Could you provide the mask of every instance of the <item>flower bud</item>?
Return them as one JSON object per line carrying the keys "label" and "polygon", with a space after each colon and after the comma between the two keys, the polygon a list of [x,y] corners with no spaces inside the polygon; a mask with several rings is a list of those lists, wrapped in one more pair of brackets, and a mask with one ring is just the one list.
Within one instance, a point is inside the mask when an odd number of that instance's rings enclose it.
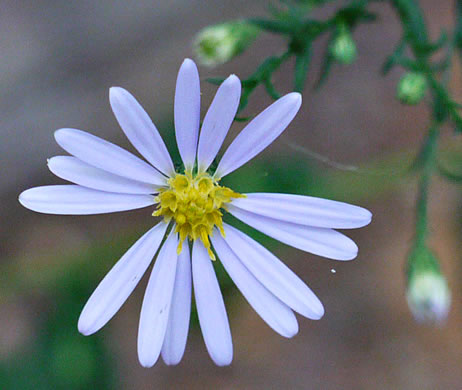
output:
{"label": "flower bud", "polygon": [[424,96],[427,88],[427,82],[425,77],[423,74],[415,72],[406,72],[401,78],[398,84],[397,92],[397,96],[399,100],[403,103],[412,105],[416,104],[420,102]]}
{"label": "flower bud", "polygon": [[199,62],[204,65],[212,67],[227,62],[247,48],[254,40],[257,36],[260,29],[244,21],[235,21],[206,27],[197,34],[193,44],[194,51]]}
{"label": "flower bud", "polygon": [[413,315],[417,322],[432,324],[438,324],[444,322],[448,314],[451,301],[451,294],[446,279],[439,270],[438,261],[427,248],[415,250],[411,255],[409,261],[408,283],[406,295],[408,304]]}
{"label": "flower bud", "polygon": [[336,61],[342,64],[348,65],[354,62],[356,58],[357,54],[356,44],[353,39],[349,30],[345,27],[340,29],[340,31],[335,38],[332,43],[330,47],[331,54]]}

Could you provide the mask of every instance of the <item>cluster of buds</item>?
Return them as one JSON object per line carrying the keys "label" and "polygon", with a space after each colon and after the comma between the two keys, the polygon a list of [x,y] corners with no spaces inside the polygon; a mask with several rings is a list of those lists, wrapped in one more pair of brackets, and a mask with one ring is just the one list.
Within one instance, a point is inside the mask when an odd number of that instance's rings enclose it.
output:
{"label": "cluster of buds", "polygon": [[407,290],[406,295],[409,307],[416,321],[423,323],[428,323],[439,324],[445,321],[450,307],[451,299],[451,294],[446,279],[440,270],[438,261],[427,247],[423,246],[417,246],[410,255],[408,261],[408,269]]}
{"label": "cluster of buds", "polygon": [[254,41],[258,34],[259,30],[258,28],[244,21],[233,21],[207,27],[200,31],[195,38],[193,45],[196,56],[200,63],[207,66],[216,66],[225,63],[242,52]]}

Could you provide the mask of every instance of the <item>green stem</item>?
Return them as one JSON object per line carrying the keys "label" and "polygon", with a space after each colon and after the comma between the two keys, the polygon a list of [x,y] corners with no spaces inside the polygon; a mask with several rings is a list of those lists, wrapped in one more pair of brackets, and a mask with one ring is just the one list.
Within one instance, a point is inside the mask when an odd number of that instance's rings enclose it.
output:
{"label": "green stem", "polygon": [[428,234],[428,194],[431,177],[436,166],[436,157],[437,143],[439,135],[439,129],[436,123],[430,130],[427,136],[427,138],[423,146],[419,157],[422,169],[421,173],[417,203],[416,228],[416,246],[424,245]]}
{"label": "green stem", "polygon": [[417,0],[391,0],[391,3],[397,12],[401,20],[402,24],[415,56],[418,59],[422,57],[422,53],[421,48],[427,44],[428,44],[428,36],[423,12]]}

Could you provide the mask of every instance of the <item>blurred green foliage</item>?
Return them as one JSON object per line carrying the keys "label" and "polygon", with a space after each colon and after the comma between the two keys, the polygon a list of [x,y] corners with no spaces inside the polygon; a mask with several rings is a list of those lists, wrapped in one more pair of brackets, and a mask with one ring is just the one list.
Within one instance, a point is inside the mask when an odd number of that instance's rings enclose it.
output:
{"label": "blurred green foliage", "polygon": [[[34,267],[24,275],[20,272],[26,267],[16,268],[16,273],[12,274],[19,283],[16,292],[28,295],[28,291],[45,293],[47,305],[44,311],[37,310],[37,317],[34,322],[36,337],[13,353],[10,359],[0,364],[0,381],[2,389],[46,390],[55,389],[113,389],[116,382],[115,372],[104,337],[84,337],[77,332],[77,320],[83,304],[95,286],[96,278],[84,274],[89,270],[87,266],[97,265],[103,248],[92,248],[77,255],[72,255],[67,258],[61,258],[53,264],[62,263],[62,269],[47,270],[39,267],[34,269],[35,262],[42,263],[37,259],[31,259],[27,262]],[[107,245],[107,256],[118,246]]]}

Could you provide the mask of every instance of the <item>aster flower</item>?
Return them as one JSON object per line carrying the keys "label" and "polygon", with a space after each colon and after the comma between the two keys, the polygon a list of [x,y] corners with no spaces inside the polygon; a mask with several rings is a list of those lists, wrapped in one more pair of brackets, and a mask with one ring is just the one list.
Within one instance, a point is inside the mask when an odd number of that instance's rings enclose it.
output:
{"label": "aster flower", "polygon": [[209,355],[218,366],[230,364],[233,353],[231,334],[225,307],[212,263],[216,254],[228,273],[249,303],[269,326],[284,337],[292,337],[299,331],[294,311],[310,319],[320,319],[324,313],[323,305],[308,286],[274,255],[250,237],[222,221],[223,212],[228,212],[252,227],[291,246],[332,259],[351,260],[358,254],[354,241],[332,229],[361,227],[370,223],[371,213],[365,209],[339,202],[298,195],[262,193],[240,194],[220,184],[220,179],[240,167],[258,154],[283,132],[301,107],[301,94],[290,93],[276,101],[251,121],[234,140],[222,156],[215,171],[209,169],[218,153],[238,108],[241,90],[240,80],[233,74],[221,84],[205,117],[199,134],[200,112],[200,91],[198,71],[193,61],[186,59],[181,66],[177,80],[174,110],[176,140],[185,169],[177,173],[165,145],[152,121],[134,97],[122,88],[116,87],[110,89],[110,103],[120,126],[130,141],[147,162],[113,144],[80,130],[60,129],[54,134],[58,144],[72,156],[52,157],[47,164],[54,174],[75,184],[37,187],[23,192],[18,199],[23,206],[35,211],[54,214],[96,214],[135,209],[155,205],[154,215],[163,218],[132,246],[103,279],[85,305],[78,322],[78,330],[86,336],[95,333],[111,319],[132,292],[152,261],[156,258],[142,304],[138,335],[138,354],[141,365],[148,367],[154,365],[160,354],[167,365],[178,364],[184,353],[189,325],[192,284],[202,333]]}

